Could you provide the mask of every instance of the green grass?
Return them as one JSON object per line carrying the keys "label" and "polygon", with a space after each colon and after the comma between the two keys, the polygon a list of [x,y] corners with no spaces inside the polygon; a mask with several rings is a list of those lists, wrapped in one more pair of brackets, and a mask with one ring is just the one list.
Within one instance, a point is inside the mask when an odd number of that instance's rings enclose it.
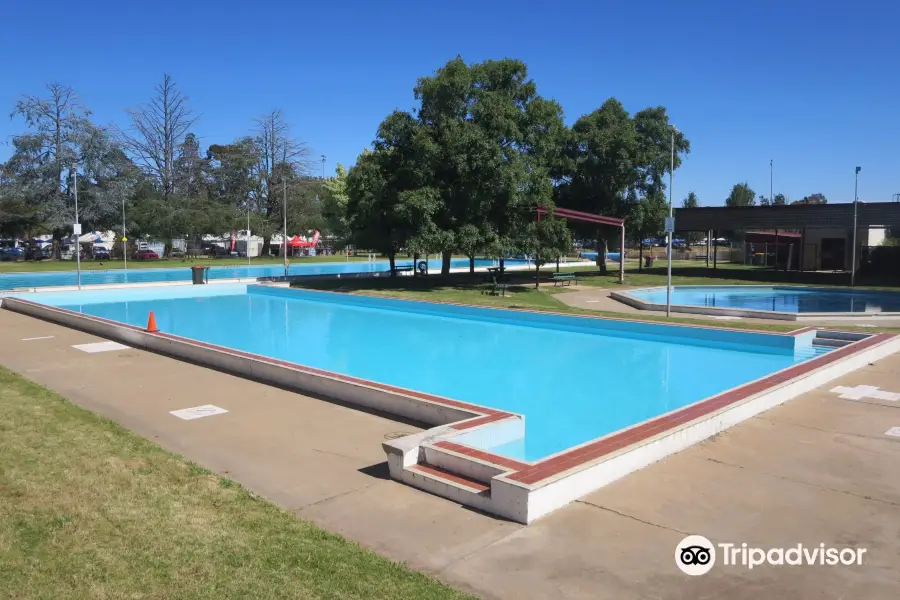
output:
{"label": "green grass", "polygon": [[[227,258],[213,259],[205,258],[185,259],[130,260],[127,264],[128,269],[188,267],[192,265],[231,266],[247,266],[247,258]],[[77,269],[75,260],[46,260],[38,261],[0,262],[0,273],[9,272],[70,271]],[[81,262],[82,270],[117,270],[125,267],[124,261],[116,259],[101,261],[86,260]],[[290,258],[289,262],[293,265],[328,262],[347,262],[347,255],[333,255],[329,256],[301,257]],[[282,259],[278,257],[268,257],[264,258],[252,258],[250,264],[254,266],[277,265],[282,265]],[[364,262],[368,259],[364,256],[349,258],[354,262]]]}
{"label": "green grass", "polygon": [[[473,277],[467,273],[456,273],[445,276],[431,275],[427,277],[398,277],[323,279],[294,282],[292,286],[310,289],[437,302],[445,302],[503,308],[513,308],[605,317],[637,319],[645,321],[701,325],[712,327],[760,331],[787,332],[803,327],[803,323],[781,322],[761,323],[741,321],[723,321],[699,318],[669,317],[651,312],[636,314],[575,308],[557,300],[556,294],[573,290],[572,286],[553,286],[550,280],[551,274],[555,269],[541,269],[541,285],[537,290],[534,286],[534,271],[508,271],[509,285],[505,296],[492,295],[492,283],[484,283],[484,274],[479,272]],[[617,275],[596,273],[596,267],[576,267],[568,269],[580,271],[578,280],[580,285],[601,286],[614,290],[628,289],[617,283]],[[722,284],[749,283],[743,280],[699,278],[679,276],[680,285],[699,285],[721,280]],[[666,285],[664,276],[648,272],[638,285]],[[840,327],[846,330],[900,332],[899,328],[859,328],[848,324]],[[626,274],[626,282],[631,283],[631,276]],[[661,284],[653,278],[661,278]]]}
{"label": "green grass", "polygon": [[192,599],[259,598],[336,599],[459,599],[468,597],[428,577],[379,556],[261,500],[236,483],[213,474],[11,372],[0,367],[0,597],[22,600],[67,598]]}

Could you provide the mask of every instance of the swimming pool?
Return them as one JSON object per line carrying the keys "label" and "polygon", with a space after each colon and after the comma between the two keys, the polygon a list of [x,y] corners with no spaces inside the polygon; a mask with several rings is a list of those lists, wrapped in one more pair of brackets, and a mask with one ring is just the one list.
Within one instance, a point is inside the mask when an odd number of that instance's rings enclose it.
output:
{"label": "swimming pool", "polygon": [[[875,314],[900,312],[900,292],[783,286],[680,286],[673,288],[670,301],[674,305],[754,311],[765,311],[778,313],[809,314],[834,313]],[[666,291],[665,287],[630,291],[628,295],[651,304],[666,305]]]}
{"label": "swimming pool", "polygon": [[138,289],[26,294],[23,298],[135,326],[145,327],[151,309],[162,332],[349,376],[523,415],[525,434],[497,445],[473,439],[466,443],[508,457],[532,462],[795,365],[829,351],[812,343],[814,334],[795,336],[697,328],[437,304],[251,285],[223,284],[177,288]]}
{"label": "swimming pool", "polygon": [[[82,271],[82,284],[87,285],[191,281],[191,272],[189,266],[179,268],[114,270],[98,271],[90,270]],[[77,286],[77,274],[74,270],[52,272],[0,273],[0,291],[27,288]],[[389,261],[359,262],[349,262],[294,264],[289,267],[289,275],[317,275],[388,271]],[[284,275],[283,265],[262,266],[249,266],[209,267],[209,279],[227,279],[279,277]],[[451,268],[466,268],[470,265],[468,259],[451,259]],[[476,259],[476,267],[492,266],[497,262],[490,259]],[[428,260],[429,270],[441,269],[441,259]],[[525,264],[526,261],[507,259],[505,263],[511,266]],[[407,266],[412,264],[411,260],[398,260],[397,266]]]}

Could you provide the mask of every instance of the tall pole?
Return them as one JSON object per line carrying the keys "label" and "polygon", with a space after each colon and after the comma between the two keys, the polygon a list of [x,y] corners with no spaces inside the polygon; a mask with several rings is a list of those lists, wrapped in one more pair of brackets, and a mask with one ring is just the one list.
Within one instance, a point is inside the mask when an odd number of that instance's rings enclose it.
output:
{"label": "tall pole", "polygon": [[81,249],[80,246],[80,235],[81,235],[79,222],[78,207],[77,174],[77,170],[73,165],[73,174],[75,213],[75,227],[73,227],[73,232],[76,242],[75,246],[77,269],[77,281],[78,289],[82,290],[81,281],[80,258]]}
{"label": "tall pole", "polygon": [[123,249],[124,269],[127,270],[127,247],[126,224],[125,202],[125,198],[123,195],[122,204],[122,216],[123,230],[122,239]]}
{"label": "tall pole", "polygon": [[[667,283],[666,306],[666,316],[669,317],[671,312],[672,270],[672,264],[673,230],[667,233],[667,252],[668,256],[667,267]],[[670,175],[669,196],[668,211],[669,221],[672,222],[673,216],[673,203],[672,199],[673,189],[674,161],[675,150],[674,147],[676,128],[671,127],[671,152]]]}
{"label": "tall pole", "polygon": [[321,156],[322,168],[322,178],[324,181],[325,177],[325,169],[326,157],[323,153]]}
{"label": "tall pole", "polygon": [[285,279],[288,275],[287,252],[287,206],[286,183],[286,178],[283,176],[283,214],[284,218],[283,225],[283,246],[282,250],[283,258],[284,273]]}
{"label": "tall pole", "polygon": [[248,267],[251,266],[250,249],[250,240],[251,236],[250,225],[250,200],[248,195],[247,202],[247,224],[246,239],[245,250],[247,255],[248,263]]}
{"label": "tall pole", "polygon": [[773,159],[770,159],[770,205],[773,205]]}
{"label": "tall pole", "polygon": [[855,183],[854,200],[853,223],[852,245],[851,262],[851,286],[855,286],[856,256],[857,234],[858,193],[858,180],[861,167],[857,166],[855,170]]}

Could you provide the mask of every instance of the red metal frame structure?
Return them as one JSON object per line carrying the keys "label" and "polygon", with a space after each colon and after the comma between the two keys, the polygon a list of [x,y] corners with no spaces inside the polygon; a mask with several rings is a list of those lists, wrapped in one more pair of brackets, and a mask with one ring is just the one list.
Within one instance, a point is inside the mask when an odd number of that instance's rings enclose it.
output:
{"label": "red metal frame structure", "polygon": [[[599,215],[563,208],[559,208],[549,209],[538,207],[537,212],[539,221],[542,214],[551,214],[554,216],[565,219],[598,224],[615,226],[620,228],[620,250],[619,273],[619,284],[624,282],[625,229],[624,223],[624,219]],[[599,256],[599,247],[598,249],[598,258]]]}

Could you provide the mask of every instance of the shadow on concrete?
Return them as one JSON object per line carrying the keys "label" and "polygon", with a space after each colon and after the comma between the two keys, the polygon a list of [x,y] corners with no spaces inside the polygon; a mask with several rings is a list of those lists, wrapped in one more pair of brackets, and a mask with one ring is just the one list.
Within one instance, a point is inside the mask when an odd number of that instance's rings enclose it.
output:
{"label": "shadow on concrete", "polygon": [[386,461],[358,469],[359,473],[381,480],[389,480],[390,478],[388,463]]}

